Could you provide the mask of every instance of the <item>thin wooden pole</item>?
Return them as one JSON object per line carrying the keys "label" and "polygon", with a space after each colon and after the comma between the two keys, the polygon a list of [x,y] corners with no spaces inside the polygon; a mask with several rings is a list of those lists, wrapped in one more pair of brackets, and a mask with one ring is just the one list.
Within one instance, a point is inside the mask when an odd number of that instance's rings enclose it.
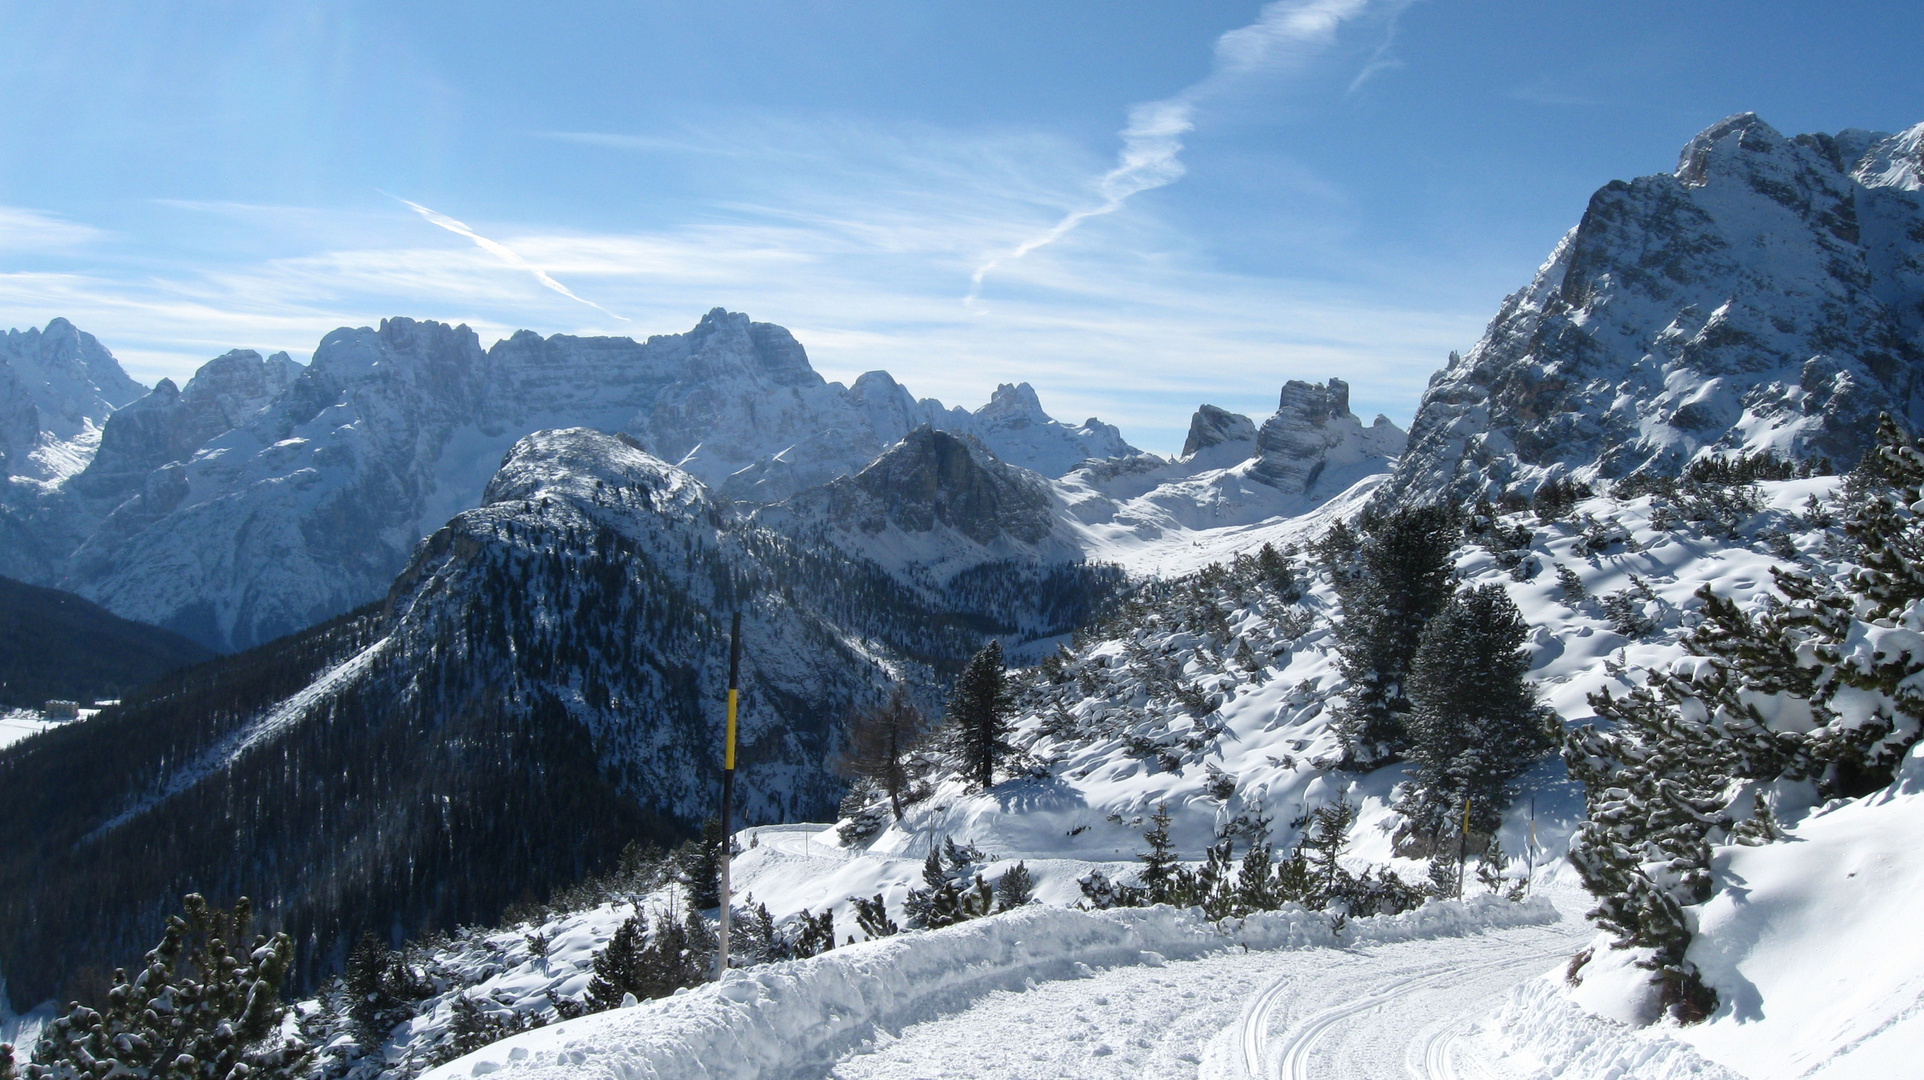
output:
{"label": "thin wooden pole", "polygon": [[1459,848],[1459,870],[1456,889],[1456,897],[1461,898],[1463,894],[1464,877],[1467,860],[1467,842],[1470,820],[1470,811],[1471,805],[1470,798],[1466,795],[1464,803],[1464,809]]}
{"label": "thin wooden pole", "polygon": [[732,898],[730,881],[732,805],[736,760],[738,685],[741,650],[741,616],[738,610],[732,618],[728,688],[727,692],[723,782],[720,817],[721,829],[719,864],[719,942],[716,976],[718,981],[726,971],[729,962]]}

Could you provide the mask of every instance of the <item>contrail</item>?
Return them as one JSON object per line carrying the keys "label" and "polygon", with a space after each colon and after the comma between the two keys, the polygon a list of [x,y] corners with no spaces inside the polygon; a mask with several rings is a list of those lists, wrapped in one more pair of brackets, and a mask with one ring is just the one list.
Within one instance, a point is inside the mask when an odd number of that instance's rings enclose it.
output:
{"label": "contrail", "polygon": [[574,293],[548,274],[506,246],[479,234],[463,222],[406,199],[390,196],[408,206],[430,223],[471,240],[478,246],[513,267],[527,272],[546,288],[624,322],[630,320]]}
{"label": "contrail", "polygon": [[[1213,68],[1206,77],[1167,99],[1135,105],[1129,111],[1118,162],[1096,185],[1102,202],[1070,212],[1049,229],[1007,251],[988,258],[974,271],[964,304],[975,304],[987,274],[1067,235],[1086,220],[1119,210],[1133,194],[1173,184],[1186,173],[1180,158],[1184,136],[1193,129],[1196,105],[1250,74],[1298,65],[1332,42],[1342,25],[1369,10],[1377,0],[1278,0],[1263,7],[1255,23],[1224,33],[1215,43]],[[1395,4],[1399,11],[1409,0]]]}

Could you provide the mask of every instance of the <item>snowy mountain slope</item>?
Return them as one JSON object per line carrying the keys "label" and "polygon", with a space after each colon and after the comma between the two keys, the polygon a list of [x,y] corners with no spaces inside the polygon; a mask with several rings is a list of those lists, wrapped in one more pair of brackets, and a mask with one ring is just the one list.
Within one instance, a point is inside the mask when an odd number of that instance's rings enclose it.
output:
{"label": "snowy mountain slope", "polygon": [[1493,1048],[1572,1080],[1628,1075],[1658,1079],[1745,1077],[1751,1080],[1909,1076],[1924,1048],[1924,1023],[1912,899],[1924,884],[1924,861],[1916,856],[1924,828],[1924,755],[1914,748],[1894,785],[1879,793],[1818,808],[1788,829],[1784,840],[1759,847],[1724,846],[1715,859],[1718,894],[1703,906],[1690,955],[1725,999],[1725,1007],[1700,1026],[1627,1027],[1649,1020],[1625,1005],[1643,998],[1637,987],[1649,973],[1613,961],[1603,937],[1590,946],[1600,954],[1578,986],[1570,985],[1561,968],[1518,988],[1488,1026]]}
{"label": "snowy mountain slope", "polygon": [[65,319],[55,318],[44,329],[12,330],[0,337],[0,475],[54,483],[83,469],[99,441],[100,431],[111,413],[140,397],[146,389],[126,375],[112,355],[91,335],[80,331]]}
{"label": "snowy mountain slope", "polygon": [[[265,641],[377,597],[423,536],[474,504],[508,448],[530,431],[577,426],[625,432],[729,498],[766,504],[859,470],[919,425],[972,434],[1010,463],[1054,475],[1088,458],[1134,452],[1113,428],[1093,421],[1075,428],[1048,418],[1028,384],[1001,387],[989,404],[973,413],[914,398],[884,373],[869,373],[851,389],[823,380],[788,331],[716,309],[688,333],[634,340],[517,334],[484,351],[468,329],[402,319],[327,335],[305,370],[285,359],[238,351],[212,361],[182,390],[164,382],[102,436],[103,413],[72,438],[102,442],[102,459],[88,466],[93,441],[62,475],[79,474],[50,494],[39,489],[7,498],[0,570],[76,590],[128,617],[163,625],[224,650]],[[0,395],[0,412],[31,407],[29,394]]]}
{"label": "snowy mountain slope", "polygon": [[1703,448],[1773,448],[1796,459],[1824,456],[1846,468],[1869,446],[1879,411],[1889,411],[1912,429],[1924,428],[1919,379],[1924,357],[1924,193],[1919,190],[1917,163],[1924,125],[1894,136],[1857,131],[1786,138],[1749,113],[1713,124],[1685,147],[1675,172],[1605,185],[1528,286],[1507,298],[1480,342],[1431,379],[1387,499],[1418,501],[1532,490],[1550,475],[1613,479],[1640,471],[1673,472]]}
{"label": "snowy mountain slope", "polygon": [[[1268,581],[1245,549],[1241,559],[1148,587],[1105,622],[1083,633],[1057,667],[1024,676],[1015,739],[1047,775],[1012,779],[989,794],[972,794],[960,779],[940,774],[901,825],[889,824],[865,849],[873,854],[919,859],[933,836],[970,842],[1000,858],[1128,861],[1139,847],[1148,812],[1167,802],[1179,846],[1193,859],[1222,832],[1260,821],[1281,848],[1293,845],[1302,811],[1342,796],[1363,807],[1354,854],[1420,877],[1421,867],[1393,856],[1389,835],[1391,791],[1403,778],[1401,765],[1362,775],[1333,768],[1342,751],[1328,709],[1345,691],[1334,664],[1331,624],[1341,608],[1327,582],[1298,554],[1292,568],[1308,591],[1297,601]],[[1618,692],[1682,654],[1681,633],[1696,620],[1696,589],[1708,583],[1748,604],[1771,592],[1769,568],[1783,559],[1765,544],[1794,543],[1802,558],[1823,561],[1822,531],[1802,525],[1801,509],[1812,495],[1826,495],[1834,478],[1767,483],[1764,509],[1742,524],[1742,539],[1709,538],[1675,517],[1660,496],[1584,501],[1567,520],[1540,522],[1526,514],[1501,519],[1532,534],[1523,548],[1494,550],[1472,542],[1457,551],[1462,582],[1504,586],[1534,628],[1528,647],[1543,699],[1570,723],[1591,718],[1587,695],[1606,686]],[[1528,846],[1527,799],[1536,798],[1539,851],[1557,853],[1583,807],[1558,763],[1546,760],[1523,780],[1527,788],[1500,836],[1507,851],[1519,856]],[[1587,590],[1582,600],[1563,597],[1554,567],[1571,568]],[[1642,626],[1622,626],[1626,611]],[[1268,533],[1282,545],[1291,533]]]}

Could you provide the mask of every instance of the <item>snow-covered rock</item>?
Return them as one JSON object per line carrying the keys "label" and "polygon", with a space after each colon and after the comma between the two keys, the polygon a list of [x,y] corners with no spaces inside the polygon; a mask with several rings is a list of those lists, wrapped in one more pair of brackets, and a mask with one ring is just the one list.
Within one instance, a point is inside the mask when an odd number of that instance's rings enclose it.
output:
{"label": "snow-covered rock", "polygon": [[1219,467],[1236,464],[1255,455],[1257,430],[1250,418],[1204,403],[1195,413],[1180,456],[1184,462],[1197,462],[1199,454],[1210,451],[1210,463]]}
{"label": "snow-covered rock", "polygon": [[[1333,378],[1324,386],[1291,379],[1282,389],[1277,412],[1264,423],[1255,440],[1259,459],[1249,475],[1290,495],[1314,495],[1326,472],[1345,475],[1346,467],[1392,458],[1402,453],[1407,435],[1382,414],[1366,429],[1348,407],[1348,384]],[[1321,490],[1328,494],[1347,486],[1353,478],[1346,475],[1339,484],[1324,484]]]}
{"label": "snow-covered rock", "polygon": [[1014,560],[1032,564],[1077,562],[1083,551],[1063,522],[1055,490],[1043,477],[999,460],[977,439],[922,426],[861,470],[756,513],[755,523],[803,537],[817,538],[852,556],[867,559],[921,585],[937,587],[961,571],[991,561]]}
{"label": "snow-covered rock", "polygon": [[88,498],[116,501],[139,486],[150,472],[168,463],[188,461],[207,442],[249,420],[290,386],[303,369],[282,352],[265,359],[253,350],[235,350],[205,363],[183,389],[163,378],[150,393],[112,414],[104,425],[98,449],[88,467],[71,482],[74,490]]}
{"label": "snow-covered rock", "polygon": [[1794,458],[1826,457],[1846,468],[1869,446],[1881,410],[1915,430],[1924,423],[1924,194],[1919,191],[1917,162],[1924,124],[1893,137],[1859,130],[1786,138],[1747,112],[1714,124],[1686,145],[1675,172],[1604,185],[1528,286],[1507,298],[1479,343],[1432,378],[1412,427],[1409,448],[1384,496],[1396,500],[1457,499],[1519,486],[1526,495],[1551,474],[1610,479],[1641,471],[1673,472],[1705,448],[1773,450]]}
{"label": "snow-covered rock", "polygon": [[92,335],[80,331],[64,318],[54,318],[45,329],[11,330],[0,336],[0,476],[18,476],[41,481],[57,481],[80,471],[90,459],[108,415],[145,394],[145,388],[126,375],[112,355]]}

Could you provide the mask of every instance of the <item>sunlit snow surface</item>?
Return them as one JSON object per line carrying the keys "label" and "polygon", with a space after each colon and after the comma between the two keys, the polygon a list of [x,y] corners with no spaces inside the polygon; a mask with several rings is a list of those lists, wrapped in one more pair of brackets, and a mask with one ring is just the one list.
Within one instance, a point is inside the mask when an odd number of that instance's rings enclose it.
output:
{"label": "sunlit snow surface", "polygon": [[[1567,956],[1594,936],[1578,919],[1587,904],[1560,858],[1582,801],[1553,760],[1533,771],[1501,837],[1512,854],[1525,852],[1535,803],[1539,890],[1559,898],[1563,922],[1420,942],[1315,950],[1328,920],[1295,915],[1302,960],[1196,947],[1174,913],[1091,916],[1026,912],[931,935],[911,935],[733,976],[728,984],[520,1035],[444,1067],[441,1077],[534,1073],[637,1076],[725,1075],[952,1076],[1241,1076],[1255,1059],[1267,1075],[1410,1075],[1700,1078],[1897,1075],[1924,1050],[1918,1004],[1924,987],[1907,900],[1924,888],[1924,765],[1914,759],[1896,790],[1785,820],[1792,840],[1719,855],[1720,896],[1703,911],[1704,933],[1694,953],[1727,1006],[1705,1026],[1630,1028],[1584,1009],[1611,1011],[1611,956],[1592,962],[1584,991],[1561,980]],[[1261,800],[1281,847],[1293,842],[1295,813],[1341,793],[1362,806],[1351,863],[1386,863],[1415,878],[1422,864],[1392,857],[1387,831],[1396,768],[1361,776],[1316,767],[1337,752],[1325,698],[1340,691],[1325,617],[1260,676],[1240,681],[1217,711],[1227,729],[1206,760],[1238,781],[1229,803],[1208,797],[1205,768],[1156,769],[1112,743],[1068,747],[1049,779],[1006,783],[987,796],[945,786],[865,848],[844,848],[828,824],[759,827],[740,834],[736,888],[781,918],[805,908],[835,910],[838,938],[855,932],[850,897],[882,894],[895,917],[931,843],[945,836],[979,845],[991,880],[1021,859],[1035,876],[1044,905],[1070,905],[1090,868],[1121,874],[1133,866],[1147,812],[1167,802],[1179,845],[1194,858],[1226,815]],[[1828,497],[1834,479],[1762,484],[1769,509],[1729,542],[1650,528],[1648,500],[1589,499],[1567,523],[1531,524],[1538,573],[1518,581],[1479,546],[1460,549],[1458,567],[1467,583],[1502,583],[1537,630],[1528,645],[1545,698],[1571,723],[1590,718],[1586,695],[1606,686],[1619,692],[1680,658],[1702,584],[1749,603],[1769,592],[1773,556],[1758,531],[1782,529],[1803,563],[1834,571],[1822,534],[1800,517],[1809,496]],[[557,940],[546,961],[528,959],[518,931],[493,938],[498,970],[473,991],[541,1007],[542,995],[580,993],[591,957],[629,908],[572,915],[545,928]],[[1237,542],[1207,531],[1180,544],[1138,544],[1148,557],[1192,566],[1261,544],[1306,541],[1323,522],[1246,526]],[[1634,641],[1613,632],[1597,597],[1631,586],[1633,573],[1649,591],[1643,611],[1657,629]],[[1144,938],[1114,957],[1115,942],[1086,940],[1090,918],[1132,920],[1193,944]],[[1633,542],[1584,553],[1585,518],[1622,525]],[[447,1019],[445,1007],[414,1023],[412,1046],[431,1046]],[[1566,603],[1556,582],[1559,563],[1581,576],[1589,598]],[[914,942],[947,942],[936,968],[918,969]],[[1192,665],[1197,657],[1173,634],[1148,644]],[[1033,716],[1018,721],[1018,742],[1049,752]],[[1318,583],[1306,605],[1327,617],[1335,599]],[[1351,514],[1367,494],[1368,480],[1328,512]]]}

